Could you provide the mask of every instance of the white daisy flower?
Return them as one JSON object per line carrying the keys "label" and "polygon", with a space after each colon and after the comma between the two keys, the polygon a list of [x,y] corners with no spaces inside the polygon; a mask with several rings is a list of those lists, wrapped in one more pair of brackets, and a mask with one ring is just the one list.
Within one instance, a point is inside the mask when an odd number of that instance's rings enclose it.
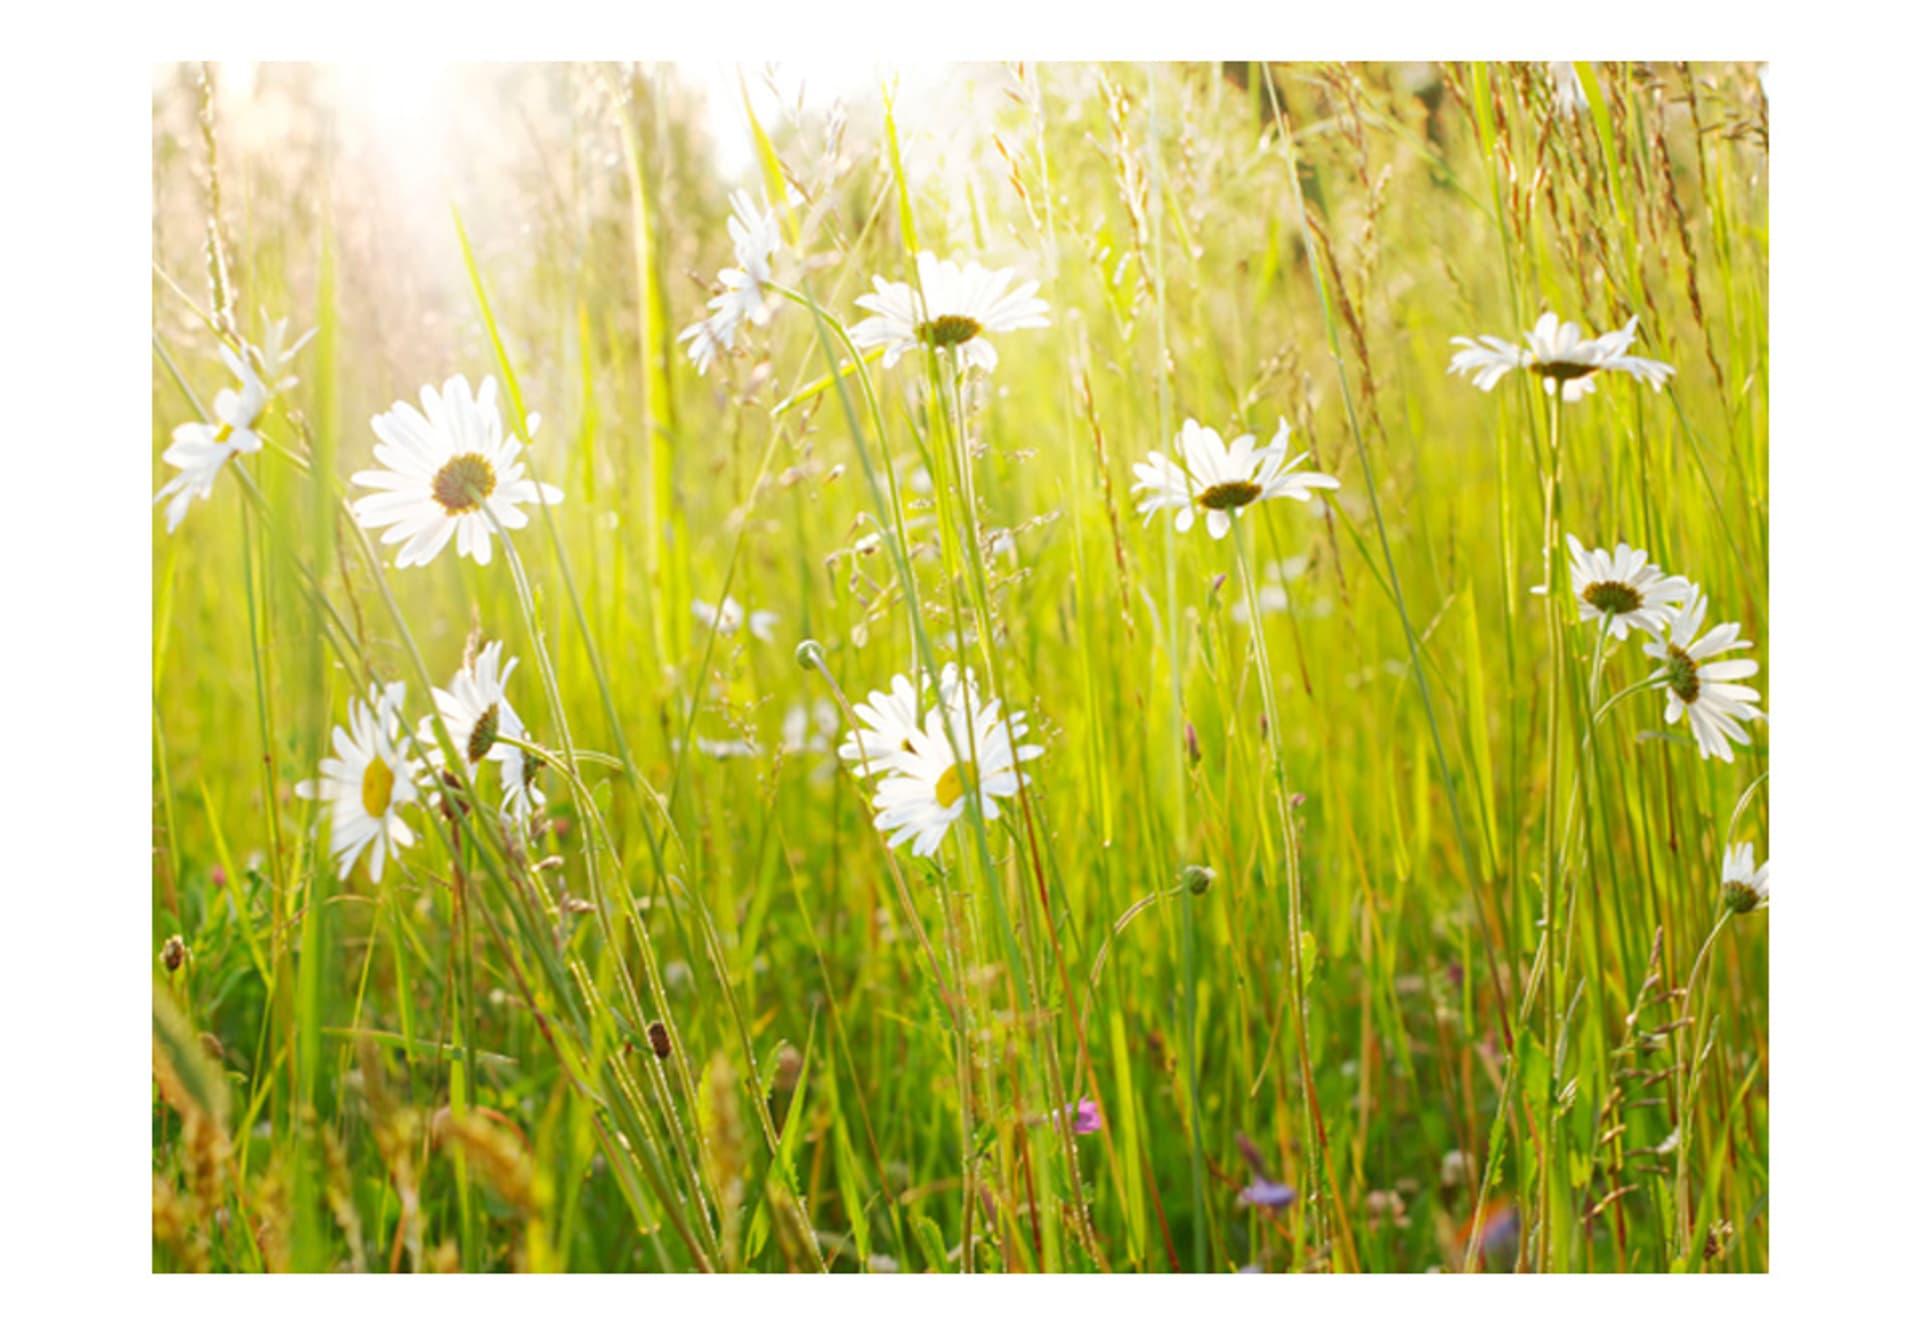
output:
{"label": "white daisy flower", "polygon": [[1016,795],[1024,781],[1015,764],[1030,762],[1042,753],[1042,746],[1017,744],[1028,729],[1021,712],[1001,718],[999,702],[962,699],[930,710],[921,726],[911,733],[897,753],[893,773],[880,781],[875,794],[875,829],[891,832],[890,847],[912,840],[912,853],[926,857],[936,852],[948,829],[964,816],[971,786],[978,796],[984,818],[997,819],[998,802]]}
{"label": "white daisy flower", "polygon": [[1686,716],[1703,757],[1733,761],[1732,741],[1747,746],[1752,741],[1741,722],[1763,719],[1757,690],[1734,682],[1756,675],[1759,665],[1748,657],[1715,663],[1707,660],[1733,650],[1752,646],[1739,637],[1739,623],[1723,623],[1702,634],[1707,605],[1706,596],[1694,587],[1666,631],[1664,643],[1646,643],[1644,652],[1663,663],[1652,679],[1668,687],[1665,721],[1671,725]]}
{"label": "white daisy flower", "polygon": [[[517,659],[509,659],[501,666],[502,643],[487,644],[459,669],[447,689],[433,688],[433,702],[453,741],[471,768],[489,760],[499,763],[505,799],[501,810],[510,818],[523,824],[546,799],[535,783],[540,761],[522,748],[500,742],[500,738],[527,740],[526,728],[504,693],[507,683],[517,666]],[[436,769],[448,767],[431,717],[421,722],[418,735]]]}
{"label": "white daisy flower", "polygon": [[1634,628],[1659,637],[1679,612],[1693,586],[1683,577],[1664,574],[1658,566],[1650,564],[1647,553],[1621,543],[1610,553],[1602,549],[1587,550],[1574,535],[1568,534],[1572,586],[1579,606],[1581,621],[1606,620],[1610,636],[1623,642]]}
{"label": "white daisy flower", "polygon": [[922,251],[917,257],[919,292],[912,284],[891,282],[876,276],[872,293],[856,298],[856,305],[873,313],[852,327],[850,334],[857,347],[884,347],[882,366],[891,368],[905,355],[923,346],[953,353],[960,370],[971,366],[990,373],[997,365],[997,353],[984,336],[1048,326],[1049,304],[1035,296],[1039,284],[1031,279],[1014,286],[1017,275],[1013,270],[989,270],[971,261],[964,267]]}
{"label": "white daisy flower", "polygon": [[1738,914],[1766,907],[1769,901],[1769,862],[1762,862],[1756,869],[1752,843],[1738,843],[1728,848],[1723,855],[1721,901],[1726,908]]}
{"label": "white daisy flower", "polygon": [[1224,446],[1218,433],[1188,418],[1175,441],[1178,463],[1157,451],[1149,452],[1148,462],[1133,465],[1137,479],[1132,489],[1142,495],[1137,512],[1149,518],[1160,509],[1173,509],[1175,530],[1184,533],[1192,527],[1197,514],[1204,510],[1208,532],[1217,540],[1228,534],[1234,514],[1257,501],[1279,497],[1306,501],[1312,488],[1339,488],[1339,480],[1325,473],[1294,471],[1307,460],[1304,454],[1286,462],[1284,456],[1291,429],[1283,419],[1269,445],[1257,448],[1253,434],[1242,435]]}
{"label": "white daisy flower", "polygon": [[740,324],[749,322],[763,327],[772,315],[767,286],[772,281],[771,260],[781,241],[777,214],[757,207],[744,189],[732,195],[733,214],[727,223],[738,267],[722,269],[717,276],[722,291],[708,302],[709,316],[684,329],[677,340],[689,344],[689,355],[703,376],[721,348],[731,349]]}
{"label": "white daisy flower", "polygon": [[[496,383],[491,376],[483,379],[477,398],[463,375],[455,375],[439,390],[425,385],[420,392],[425,415],[404,401],[371,420],[378,441],[373,454],[387,468],[357,472],[351,480],[376,492],[353,502],[354,517],[365,529],[384,528],[383,543],[401,544],[396,567],[425,566],[453,539],[458,553],[486,566],[490,561],[492,524],[516,530],[529,522],[520,506],[561,501],[562,491],[526,478],[519,439],[504,429],[496,401]],[[529,434],[537,427],[538,417],[529,415]]]}
{"label": "white daisy flower", "polygon": [[779,619],[776,613],[765,610],[747,612],[733,597],[727,596],[719,607],[698,598],[692,600],[690,606],[691,613],[701,624],[716,629],[722,636],[731,636],[737,633],[744,622],[751,635],[765,643],[773,643],[773,628]]}
{"label": "white daisy flower", "polygon": [[228,369],[240,380],[240,388],[222,388],[215,398],[211,421],[185,423],[174,430],[169,448],[162,454],[163,461],[179,470],[154,498],[155,505],[170,499],[167,510],[168,532],[176,531],[193,500],[208,498],[219,472],[235,453],[258,453],[262,443],[254,428],[270,393],[243,356],[223,344],[219,352]]}
{"label": "white daisy flower", "polygon": [[319,780],[299,782],[295,790],[302,799],[329,802],[331,827],[330,852],[336,861],[338,878],[346,881],[362,851],[371,847],[369,874],[374,882],[381,880],[389,851],[412,846],[414,836],[400,813],[418,798],[414,759],[408,750],[401,710],[405,693],[404,682],[372,688],[368,699],[351,702],[348,727],[335,726],[333,736],[335,755],[321,759]]}
{"label": "white daisy flower", "polygon": [[889,690],[876,690],[870,693],[867,702],[854,704],[851,709],[862,726],[849,729],[846,742],[838,748],[839,757],[850,764],[855,774],[861,776],[896,771],[902,757],[913,753],[913,738],[919,730],[922,688],[903,674],[894,676]]}
{"label": "white daisy flower", "polygon": [[1563,118],[1571,118],[1578,113],[1589,110],[1589,104],[1573,62],[1569,61],[1546,62],[1546,67],[1554,85],[1554,102],[1556,113]]}
{"label": "white daisy flower", "polygon": [[1541,378],[1548,393],[1559,393],[1567,403],[1577,401],[1595,389],[1597,373],[1608,370],[1622,372],[1659,390],[1675,369],[1665,362],[1625,354],[1636,336],[1637,314],[1624,328],[1584,340],[1578,323],[1563,322],[1552,312],[1546,312],[1524,337],[1524,348],[1488,334],[1476,338],[1456,337],[1450,341],[1461,348],[1450,361],[1448,372],[1468,375],[1474,387],[1490,391],[1509,370],[1525,370]]}

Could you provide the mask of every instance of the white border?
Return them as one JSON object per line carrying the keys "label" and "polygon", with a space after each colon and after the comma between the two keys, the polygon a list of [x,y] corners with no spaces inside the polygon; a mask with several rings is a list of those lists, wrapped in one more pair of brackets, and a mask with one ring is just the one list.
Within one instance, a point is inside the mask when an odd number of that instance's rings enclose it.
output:
{"label": "white border", "polygon": [[[1531,1316],[1558,1331],[1615,1327],[1658,1310],[1660,1326],[1828,1316],[1840,1288],[1849,1307],[1901,1309],[1912,1077],[1904,1020],[1916,888],[1892,843],[1912,817],[1915,728],[1902,694],[1915,562],[1906,557],[1916,442],[1904,391],[1919,369],[1893,325],[1915,293],[1911,77],[1899,41],[1854,5],[1820,4],[1790,21],[1743,4],[1261,6],[1113,3],[1068,13],[1028,3],[639,5],[472,2],[439,10],[367,3],[271,7],[254,2],[66,12],[16,47],[4,88],[8,394],[6,747],[9,920],[4,935],[8,1181],[4,1245],[15,1308],[171,1329],[250,1320],[282,1329],[424,1327],[471,1313],[496,1328],[585,1321],[834,1331],[890,1324],[975,1331],[997,1317],[1019,1328],[1286,1325],[1491,1329]],[[902,60],[1017,53],[1035,58],[1592,56],[1770,58],[1773,119],[1774,562],[1771,661],[1774,857],[1787,883],[1773,926],[1771,1277],[1670,1281],[1539,1277],[1511,1282],[1381,1277],[1326,1283],[1137,1276],[1116,1280],[879,1281],[642,1279],[379,1281],[150,1278],[144,1106],[147,1058],[150,584],[147,468],[122,468],[129,440],[147,447],[150,65],[186,55],[351,59],[373,52],[449,57],[846,58],[863,47]]]}

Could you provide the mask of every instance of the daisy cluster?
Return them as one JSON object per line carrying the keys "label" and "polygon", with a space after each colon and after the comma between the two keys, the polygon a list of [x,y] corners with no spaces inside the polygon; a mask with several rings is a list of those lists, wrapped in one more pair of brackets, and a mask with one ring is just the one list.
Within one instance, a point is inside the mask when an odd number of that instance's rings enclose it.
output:
{"label": "daisy cluster", "polygon": [[1581,621],[1599,621],[1603,633],[1624,642],[1635,629],[1644,635],[1643,651],[1659,664],[1648,683],[1666,688],[1666,721],[1670,726],[1685,717],[1702,757],[1733,761],[1733,744],[1751,745],[1744,723],[1763,719],[1757,690],[1740,683],[1758,672],[1758,664],[1750,658],[1723,658],[1726,654],[1752,645],[1741,637],[1739,623],[1718,623],[1707,629],[1707,596],[1685,577],[1666,574],[1641,551],[1621,542],[1610,552],[1586,548],[1569,533],[1570,575]]}
{"label": "daisy cluster", "polygon": [[326,804],[331,826],[330,852],[341,880],[347,879],[363,852],[369,852],[369,876],[378,882],[388,860],[415,841],[404,812],[422,801],[429,774],[438,772],[443,788],[456,787],[455,766],[442,747],[437,720],[466,766],[498,765],[502,795],[500,814],[515,826],[525,830],[546,798],[538,786],[539,759],[514,743],[528,739],[523,722],[506,697],[506,686],[518,663],[514,658],[501,663],[503,646],[496,641],[469,656],[446,687],[432,689],[434,712],[409,725],[404,712],[405,684],[373,685],[365,698],[350,702],[348,726],[333,729],[334,754],[321,760],[319,778],[296,785],[297,796]]}
{"label": "daisy cluster", "polygon": [[[1049,324],[1049,304],[1037,297],[1038,282],[1020,279],[1013,270],[991,270],[976,262],[960,263],[923,251],[916,255],[913,279],[901,283],[875,276],[872,291],[855,299],[855,306],[869,313],[847,331],[857,349],[880,349],[883,368],[891,368],[910,353],[923,350],[949,358],[956,369],[990,372],[998,366],[998,354],[986,336],[1044,327]],[[709,315],[685,328],[679,335],[697,371],[704,376],[721,351],[732,351],[742,325],[766,326],[773,311],[772,262],[782,243],[778,214],[741,191],[735,193],[728,227],[736,264],[717,273],[718,293],[708,301]]]}

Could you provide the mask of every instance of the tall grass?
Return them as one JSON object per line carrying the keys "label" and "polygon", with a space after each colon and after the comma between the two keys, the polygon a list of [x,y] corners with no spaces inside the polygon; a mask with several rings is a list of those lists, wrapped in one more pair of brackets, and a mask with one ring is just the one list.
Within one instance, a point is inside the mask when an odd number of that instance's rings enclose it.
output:
{"label": "tall grass", "polygon": [[[1767,845],[1766,732],[1723,765],[1664,722],[1636,642],[1596,654],[1595,626],[1573,621],[1560,533],[1633,545],[1695,580],[1767,658],[1767,103],[1750,66],[1580,65],[1584,110],[1561,116],[1544,66],[967,66],[850,106],[755,119],[750,188],[785,209],[780,310],[703,379],[673,342],[731,256],[699,103],[674,68],[525,67],[452,71],[453,135],[429,174],[390,161],[326,69],[262,66],[243,97],[217,68],[162,71],[154,98],[154,453],[214,395],[222,339],[263,337],[261,310],[318,330],[247,456],[153,550],[154,1264],[160,1269],[1765,1270],[1768,1253],[1767,921],[1721,912],[1720,852],[1732,840]],[[293,795],[368,682],[404,682],[417,715],[476,633],[505,642],[551,804],[530,841],[490,816],[469,771],[434,779],[399,868],[335,876],[323,810]],[[455,372],[495,376],[534,473],[564,490],[485,568],[453,555],[404,571],[345,508],[371,455],[370,416]],[[871,825],[871,788],[832,759],[851,699],[952,660],[1029,718],[1045,751],[997,822],[971,812],[931,860],[888,849]],[[1037,277],[1052,326],[997,338],[998,371],[964,378],[931,354],[885,370],[844,337],[873,275],[903,280],[921,248]],[[1219,543],[1132,515],[1131,468],[1187,418],[1266,440],[1280,421],[1342,487],[1329,505],[1259,504]],[[1557,407],[1523,374],[1484,394],[1445,372],[1453,334],[1517,336],[1545,308],[1603,330],[1638,316],[1642,349],[1678,368],[1663,394],[1616,375],[1585,402]],[[700,623],[689,606],[726,598],[779,615],[772,642]],[[1247,1207],[1244,1145],[1300,1196],[1290,1209]],[[1073,1133],[1083,1098],[1103,1125]]]}

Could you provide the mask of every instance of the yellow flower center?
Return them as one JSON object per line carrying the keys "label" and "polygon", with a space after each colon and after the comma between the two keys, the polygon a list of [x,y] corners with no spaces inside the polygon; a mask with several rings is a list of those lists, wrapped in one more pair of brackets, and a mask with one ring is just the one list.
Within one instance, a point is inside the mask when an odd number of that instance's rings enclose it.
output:
{"label": "yellow flower center", "polygon": [[1683,703],[1690,705],[1697,701],[1701,692],[1701,685],[1698,666],[1685,651],[1674,645],[1668,645],[1667,685]]}
{"label": "yellow flower center", "polygon": [[497,479],[491,463],[480,454],[466,453],[450,458],[436,473],[431,484],[433,499],[451,516],[474,512],[494,489]]}
{"label": "yellow flower center", "polygon": [[950,348],[966,342],[983,332],[983,325],[978,321],[965,315],[945,315],[918,325],[916,332],[922,341],[935,349]]}
{"label": "yellow flower center", "polygon": [[1572,361],[1539,361],[1529,365],[1528,370],[1535,375],[1563,382],[1581,379],[1596,373],[1601,368],[1591,363]]}
{"label": "yellow flower center", "polygon": [[224,443],[233,435],[235,427],[230,423],[223,421],[216,429],[213,435],[214,443]]}
{"label": "yellow flower center", "polygon": [[977,770],[972,763],[961,761],[948,768],[937,781],[935,793],[937,802],[943,807],[951,807],[963,799],[969,787],[978,790],[979,780]]}
{"label": "yellow flower center", "polygon": [[497,740],[500,708],[497,703],[488,707],[477,720],[469,736],[466,753],[469,763],[477,763],[487,756]]}
{"label": "yellow flower center", "polygon": [[382,758],[376,755],[370,759],[363,773],[361,792],[363,807],[370,817],[378,818],[384,815],[390,804],[395,779],[392,770]]}
{"label": "yellow flower center", "polygon": [[1197,497],[1198,502],[1206,508],[1222,511],[1238,509],[1260,498],[1263,492],[1262,486],[1252,481],[1227,481],[1210,486]]}
{"label": "yellow flower center", "polygon": [[1582,598],[1601,612],[1617,616],[1639,610],[1643,605],[1643,598],[1637,590],[1627,584],[1616,581],[1597,581],[1586,586],[1581,593]]}

